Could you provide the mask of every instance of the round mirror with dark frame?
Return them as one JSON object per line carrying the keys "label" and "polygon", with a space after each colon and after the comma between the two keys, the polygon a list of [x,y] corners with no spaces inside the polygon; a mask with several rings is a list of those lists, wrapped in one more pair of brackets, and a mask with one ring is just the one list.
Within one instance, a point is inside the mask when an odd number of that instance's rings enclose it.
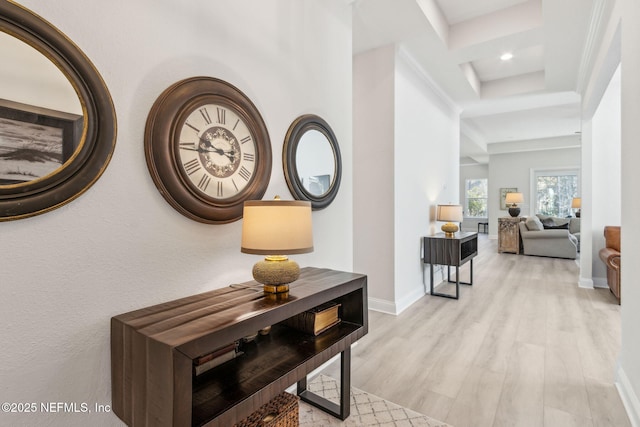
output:
{"label": "round mirror with dark frame", "polygon": [[3,68],[0,72],[0,183],[0,221],[20,219],[50,211],[73,200],[86,191],[102,174],[110,160],[115,146],[116,118],[111,96],[101,76],[81,50],[62,33],[47,21],[30,11],[12,2],[0,0],[0,49],[3,59]]}
{"label": "round mirror with dark frame", "polygon": [[286,182],[293,196],[299,200],[310,201],[314,210],[322,209],[328,206],[335,198],[339,189],[342,170],[341,157],[338,143],[333,131],[327,122],[317,115],[309,114],[298,117],[291,125],[286,135],[283,148],[283,165]]}

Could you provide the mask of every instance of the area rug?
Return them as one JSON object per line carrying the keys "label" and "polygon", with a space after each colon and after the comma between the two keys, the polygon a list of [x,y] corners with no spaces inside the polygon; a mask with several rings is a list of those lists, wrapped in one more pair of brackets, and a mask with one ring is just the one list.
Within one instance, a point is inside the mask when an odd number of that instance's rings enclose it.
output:
{"label": "area rug", "polygon": [[[447,424],[385,400],[381,398],[353,387],[351,387],[351,402],[350,415],[344,422],[300,400],[299,412],[300,426],[309,427],[348,426],[359,427],[363,426],[390,427],[409,427],[416,426],[439,427],[452,427]],[[323,375],[319,375],[308,384],[309,390],[339,404],[339,383],[333,378]]]}

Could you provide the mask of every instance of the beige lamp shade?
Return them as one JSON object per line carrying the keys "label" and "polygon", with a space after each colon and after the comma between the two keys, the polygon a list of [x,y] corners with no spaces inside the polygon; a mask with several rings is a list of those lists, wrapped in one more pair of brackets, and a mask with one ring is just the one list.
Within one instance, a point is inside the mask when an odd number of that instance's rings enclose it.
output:
{"label": "beige lamp shade", "polygon": [[508,204],[512,205],[524,202],[524,198],[522,193],[514,192],[510,193],[507,193],[505,199],[505,204],[510,205]]}
{"label": "beige lamp shade", "polygon": [[581,198],[573,198],[571,208],[576,209],[580,209],[581,207]]}
{"label": "beige lamp shade", "polygon": [[461,205],[437,205],[437,221],[450,222],[463,222],[463,210]]}
{"label": "beige lamp shade", "polygon": [[454,237],[455,234],[459,229],[458,225],[453,222],[463,222],[463,210],[461,205],[437,205],[437,209],[436,216],[437,221],[441,221],[446,222],[441,228],[447,237]]}
{"label": "beige lamp shade", "polygon": [[301,201],[267,200],[260,201],[248,201],[244,203],[241,252],[250,254],[273,255],[302,254],[313,251],[312,220],[311,206],[310,202]]}
{"label": "beige lamp shade", "polygon": [[286,255],[313,252],[312,217],[311,203],[307,201],[285,201],[277,199],[262,201],[248,201],[244,203],[241,252],[251,254],[265,255],[264,260],[257,262],[254,266],[252,271],[254,279],[263,285],[264,292],[268,294],[277,294],[288,298],[289,284],[299,278],[300,270],[299,265],[294,261],[289,259]]}

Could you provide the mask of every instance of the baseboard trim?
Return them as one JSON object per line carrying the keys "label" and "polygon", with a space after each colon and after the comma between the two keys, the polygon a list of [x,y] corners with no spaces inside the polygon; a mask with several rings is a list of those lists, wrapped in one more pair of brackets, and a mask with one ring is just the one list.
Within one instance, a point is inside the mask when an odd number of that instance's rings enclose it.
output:
{"label": "baseboard trim", "polygon": [[593,283],[594,287],[599,288],[608,288],[607,278],[594,277],[593,279]]}
{"label": "baseboard trim", "polygon": [[369,297],[368,300],[369,309],[372,310],[389,314],[396,314],[396,304],[392,301]]}
{"label": "baseboard trim", "polygon": [[389,314],[398,315],[408,308],[425,295],[425,290],[423,286],[418,287],[407,296],[396,302],[392,301],[369,297],[368,299],[369,309]]}
{"label": "baseboard trim", "polygon": [[594,282],[592,279],[584,278],[580,278],[578,282],[578,284],[580,288],[593,289],[594,287]]}
{"label": "baseboard trim", "polygon": [[412,305],[425,295],[425,290],[423,286],[420,286],[408,295],[396,303],[396,311],[397,309],[396,315],[401,313]]}
{"label": "baseboard trim", "polygon": [[616,379],[615,384],[631,423],[632,427],[640,427],[640,400],[635,393],[627,376],[623,368],[618,364],[616,371]]}

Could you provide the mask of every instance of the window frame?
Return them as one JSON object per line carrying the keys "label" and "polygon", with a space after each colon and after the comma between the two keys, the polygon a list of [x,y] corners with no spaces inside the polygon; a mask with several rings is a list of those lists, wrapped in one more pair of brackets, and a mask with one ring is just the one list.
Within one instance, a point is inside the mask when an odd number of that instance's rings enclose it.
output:
{"label": "window frame", "polygon": [[545,176],[563,176],[574,175],[577,177],[576,194],[571,197],[579,197],[581,190],[581,168],[578,166],[566,166],[568,167],[550,168],[542,168],[536,169],[532,168],[530,171],[530,215],[533,216],[537,215],[538,199],[537,183],[538,177]]}
{"label": "window frame", "polygon": [[[464,205],[463,210],[464,214],[464,218],[475,219],[481,219],[488,218],[488,182],[488,178],[465,178],[464,187]],[[485,197],[479,197],[469,198],[468,195],[469,188],[468,183],[471,181],[485,181],[485,186],[486,190]],[[485,209],[486,215],[482,216],[473,216],[469,215],[469,200],[482,200],[482,198],[485,202]]]}

